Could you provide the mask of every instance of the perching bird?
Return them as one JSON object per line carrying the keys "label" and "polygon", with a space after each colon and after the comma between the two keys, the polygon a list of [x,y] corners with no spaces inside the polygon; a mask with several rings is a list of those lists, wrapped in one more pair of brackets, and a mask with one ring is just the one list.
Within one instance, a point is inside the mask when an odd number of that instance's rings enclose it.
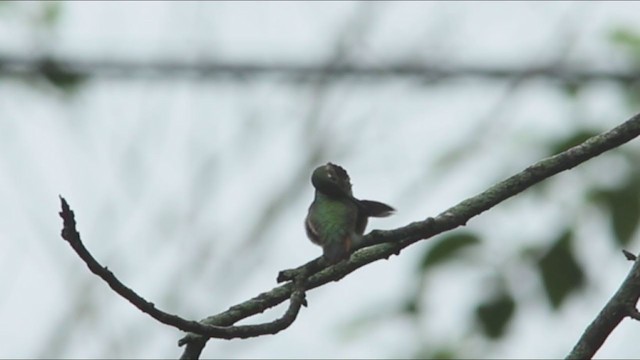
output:
{"label": "perching bird", "polygon": [[366,200],[359,200],[353,197],[350,179],[346,171],[341,167],[330,162],[315,169],[311,177],[311,181],[316,190],[314,200],[310,206],[305,222],[305,229],[308,237],[314,243],[323,247],[323,257],[332,264],[349,258],[353,248],[360,243],[369,217],[385,217],[391,215],[395,210],[391,207],[381,202]]}

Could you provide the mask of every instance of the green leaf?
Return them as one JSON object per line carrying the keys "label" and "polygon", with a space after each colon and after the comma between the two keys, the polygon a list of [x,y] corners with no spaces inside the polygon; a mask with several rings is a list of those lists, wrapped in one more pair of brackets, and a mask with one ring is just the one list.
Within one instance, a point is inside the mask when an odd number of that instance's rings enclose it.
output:
{"label": "green leaf", "polygon": [[540,272],[547,297],[550,303],[554,309],[559,308],[569,295],[583,286],[585,281],[585,276],[581,266],[577,261],[571,249],[571,244],[573,236],[572,230],[567,230],[558,238],[549,250],[538,262],[538,268]]}
{"label": "green leaf", "polygon": [[478,305],[475,311],[476,319],[480,324],[484,334],[491,339],[497,339],[503,336],[507,326],[515,313],[516,307],[516,303],[512,296],[505,291],[503,291],[497,295]]}
{"label": "green leaf", "polygon": [[563,86],[563,88],[565,92],[568,96],[572,98],[576,98],[582,88],[582,83],[581,83],[577,81],[567,81]]}
{"label": "green leaf", "polygon": [[638,226],[638,221],[640,217],[640,204],[638,201],[638,191],[637,186],[630,184],[631,186],[624,187],[613,194],[610,205],[611,211],[612,228],[615,234],[615,238],[620,246],[624,246],[628,244],[632,238]]}
{"label": "green leaf", "polygon": [[41,9],[41,20],[44,25],[51,27],[57,23],[60,17],[62,8],[62,3],[58,1],[47,1],[41,3],[42,8]]}
{"label": "green leaf", "polygon": [[614,29],[611,33],[610,37],[613,42],[618,44],[622,44],[632,46],[640,49],[640,35],[636,32],[628,28],[624,28],[620,27],[621,28]]}
{"label": "green leaf", "polygon": [[610,37],[611,41],[615,44],[620,46],[630,54],[632,58],[636,63],[640,62],[640,34],[636,31],[629,28],[619,28],[612,31]]}
{"label": "green leaf", "polygon": [[609,205],[611,212],[611,216],[612,226],[617,242],[620,246],[624,246],[628,244],[632,238],[638,226],[638,222],[640,219],[640,203],[639,199],[640,189],[640,184],[638,179],[630,179],[627,183],[611,193],[609,200]]}
{"label": "green leaf", "polygon": [[79,86],[83,84],[86,79],[85,75],[74,72],[64,68],[56,61],[49,59],[44,59],[41,65],[41,71],[44,77],[57,87],[68,92],[76,91]]}
{"label": "green leaf", "polygon": [[409,299],[405,301],[401,308],[401,313],[411,316],[417,316],[420,312],[419,303],[418,305],[419,299],[417,296],[414,296]]}
{"label": "green leaf", "polygon": [[423,348],[418,351],[413,357],[415,359],[437,359],[441,360],[458,359],[461,357],[456,351],[456,347],[445,347],[441,345],[435,349],[430,346],[424,346],[423,344]]}
{"label": "green leaf", "polygon": [[624,247],[632,240],[640,221],[640,176],[630,176],[625,183],[613,190],[598,190],[593,192],[588,196],[591,200],[604,206],[609,211],[611,218],[611,225],[616,243],[616,246]]}
{"label": "green leaf", "polygon": [[420,268],[424,271],[434,266],[453,259],[464,249],[477,244],[480,242],[479,238],[474,234],[467,232],[457,232],[436,240],[432,246],[428,248],[423,257]]}

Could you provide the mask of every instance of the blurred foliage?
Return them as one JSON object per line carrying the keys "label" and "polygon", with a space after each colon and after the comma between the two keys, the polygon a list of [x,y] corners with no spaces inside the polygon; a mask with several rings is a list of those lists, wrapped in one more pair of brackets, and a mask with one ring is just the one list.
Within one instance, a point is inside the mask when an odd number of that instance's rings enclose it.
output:
{"label": "blurred foliage", "polygon": [[474,234],[469,232],[451,232],[437,239],[431,247],[427,248],[425,253],[424,253],[420,268],[425,271],[439,264],[458,258],[460,253],[471,246],[479,244],[480,242],[479,238]]}
{"label": "blurred foliage", "polygon": [[549,146],[548,154],[554,155],[567,150],[582,143],[588,139],[598,134],[598,132],[581,129],[576,132],[571,134],[566,137],[553,142]]}
{"label": "blurred foliage", "polygon": [[636,172],[631,176],[627,177],[624,182],[617,187],[612,189],[595,189],[589,195],[589,199],[600,205],[607,211],[610,216],[610,221],[617,247],[618,246],[623,247],[629,244],[638,227],[640,219],[640,175]]}
{"label": "blurred foliage", "polygon": [[512,295],[505,290],[507,289],[503,289],[498,293],[494,294],[491,298],[477,305],[475,312],[476,319],[481,326],[483,332],[489,339],[497,339],[503,336],[507,327],[515,312],[516,308],[516,302]]}
{"label": "blurred foliage", "polygon": [[585,283],[585,275],[572,250],[571,245],[573,237],[573,232],[568,229],[558,237],[545,255],[538,261],[537,266],[543,281],[544,289],[548,299],[553,308],[557,309],[562,305],[569,295],[583,287]]}
{"label": "blurred foliage", "polygon": [[86,76],[68,70],[59,65],[59,63],[51,59],[44,59],[41,64],[41,72],[44,78],[48,80],[52,84],[58,88],[68,93],[74,93],[84,84],[87,79]]}
{"label": "blurred foliage", "polygon": [[[68,94],[73,94],[78,91],[83,84],[87,81],[87,76],[62,66],[59,62],[54,59],[49,57],[45,57],[40,64],[40,72],[44,78],[48,80],[52,85]],[[55,28],[58,24],[63,12],[63,2],[59,1],[47,1],[39,3],[40,6],[37,12],[36,20],[38,24],[48,30]]]}
{"label": "blurred foliage", "polygon": [[63,12],[64,2],[52,0],[51,1],[31,2],[5,0],[7,1],[0,1],[0,11],[7,15],[24,19],[33,26],[38,27],[52,27],[57,25]]}
{"label": "blurred foliage", "polygon": [[7,0],[3,1],[0,1],[0,11],[11,10],[16,7],[20,5],[21,1],[13,0]]}
{"label": "blurred foliage", "polygon": [[[610,38],[611,42],[623,51],[628,57],[631,63],[636,69],[640,68],[640,32],[637,28],[623,27],[615,27],[610,33]],[[636,81],[628,85],[625,92],[626,99],[632,109],[640,106],[640,82]]]}
{"label": "blurred foliage", "polygon": [[456,351],[454,347],[449,347],[441,346],[434,349],[430,347],[426,347],[421,349],[412,358],[419,359],[439,359],[444,360],[455,359],[459,359],[460,355]]}
{"label": "blurred foliage", "polygon": [[578,81],[567,81],[563,86],[563,87],[565,94],[572,98],[576,98],[579,95],[580,91],[583,87],[583,83]]}
{"label": "blurred foliage", "polygon": [[[632,174],[626,177],[624,181],[616,187],[612,188],[592,188],[586,195],[586,199],[602,207],[610,216],[610,220],[615,242],[615,246],[626,246],[632,240],[640,221],[640,174],[634,169]],[[593,136],[597,135],[598,132],[582,129],[557,141],[553,142],[549,145],[549,153],[553,155],[577,145],[587,140]],[[613,149],[610,153],[617,153],[633,162],[633,155],[628,150],[622,149]]]}
{"label": "blurred foliage", "polygon": [[419,315],[420,311],[419,305],[418,303],[420,299],[420,293],[416,294],[413,294],[413,296],[410,296],[408,300],[406,300],[404,304],[401,308],[401,313],[403,313],[407,314],[411,316],[415,316]]}
{"label": "blurred foliage", "polygon": [[454,351],[450,348],[440,348],[442,349],[438,349],[430,355],[431,360],[432,359],[454,359],[458,358],[455,351]]}
{"label": "blurred foliage", "polygon": [[631,59],[636,65],[640,65],[640,35],[636,29],[625,27],[619,27],[612,30],[610,35],[611,41],[615,44],[619,46],[630,55]]}
{"label": "blurred foliage", "polygon": [[55,26],[58,22],[60,18],[62,11],[62,2],[58,1],[46,1],[41,3],[41,7],[40,20],[43,25],[50,27]]}
{"label": "blurred foliage", "polygon": [[[60,22],[61,17],[64,12],[64,2],[60,1],[29,2],[9,1],[0,1],[0,8],[3,16],[10,16],[16,18],[22,18],[25,22],[47,34],[51,35]],[[29,76],[17,77],[27,83],[36,87],[38,82],[33,80],[43,78],[56,88],[68,94],[75,94],[88,79],[87,75],[79,73],[78,71],[66,68],[57,61],[49,56],[46,49],[53,43],[50,38],[42,46],[38,46],[39,50],[42,54],[35,54],[43,57],[40,62],[34,61],[33,65],[29,64],[35,68],[37,76]],[[40,41],[37,37],[33,41]]]}
{"label": "blurred foliage", "polygon": [[[540,291],[544,294],[553,311],[559,311],[570,297],[588,285],[588,280],[582,264],[578,260],[573,244],[575,236],[573,224],[567,224],[556,235],[548,245],[521,246],[515,249],[515,253],[526,254],[522,266],[531,266],[541,278]],[[637,232],[640,215],[640,171],[632,170],[617,186],[603,188],[595,183],[587,184],[583,201],[586,207],[592,204],[601,207],[609,218],[612,231],[611,245],[618,248],[629,245]],[[507,269],[498,264],[498,276],[502,278],[495,290],[485,297],[478,296],[476,300],[471,299],[469,304],[473,309],[473,323],[479,326],[470,329],[491,343],[503,338],[508,331],[509,325],[514,318],[520,301],[506,285],[514,281],[504,281],[512,276]],[[418,264],[421,278],[429,277],[431,268],[445,264],[452,264],[474,246],[480,243],[480,236],[470,231],[446,233],[426,249]],[[574,131],[561,138],[544,144],[547,154],[554,155],[578,145],[601,132],[601,128],[597,130],[578,128]],[[422,296],[428,296],[426,289],[422,286],[419,293],[413,295],[403,304],[402,313],[415,317],[424,317],[426,310],[420,306]],[[423,350],[418,354],[423,358],[444,358],[459,357],[459,353],[445,351],[441,354]],[[581,84],[575,83],[565,88],[568,101],[579,101]],[[634,164],[634,154],[627,148],[614,149],[611,153]],[[553,187],[545,186],[543,191],[531,191],[529,195],[547,200]],[[582,172],[576,169],[571,171]]]}

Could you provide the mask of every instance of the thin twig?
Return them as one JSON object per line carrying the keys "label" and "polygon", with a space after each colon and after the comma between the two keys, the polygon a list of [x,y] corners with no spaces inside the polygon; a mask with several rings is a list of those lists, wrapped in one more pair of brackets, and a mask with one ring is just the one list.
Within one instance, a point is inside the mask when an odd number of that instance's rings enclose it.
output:
{"label": "thin twig", "polygon": [[627,260],[631,261],[635,261],[637,258],[638,257],[634,254],[624,249],[622,251]]}
{"label": "thin twig", "polygon": [[637,320],[640,319],[640,315],[635,307],[640,297],[640,260],[636,258],[634,264],[626,278],[619,288],[593,321],[587,328],[570,353],[567,355],[566,359],[591,359],[612,332],[625,317],[630,317]]}
{"label": "thin twig", "polygon": [[301,275],[294,283],[289,296],[290,300],[290,306],[282,317],[270,322],[254,325],[232,326],[219,326],[187,320],[175,315],[164,312],[156,308],[154,304],[144,299],[117,279],[115,275],[95,259],[84,246],[77,231],[74,213],[64,198],[60,197],[62,210],[60,214],[63,220],[64,225],[61,235],[71,246],[92,272],[101,278],[117,293],[129,301],[140,310],[162,323],[173,326],[181,330],[198,334],[203,336],[226,339],[255,337],[268,334],[274,334],[290,326],[296,318],[301,306],[305,303],[304,280]]}

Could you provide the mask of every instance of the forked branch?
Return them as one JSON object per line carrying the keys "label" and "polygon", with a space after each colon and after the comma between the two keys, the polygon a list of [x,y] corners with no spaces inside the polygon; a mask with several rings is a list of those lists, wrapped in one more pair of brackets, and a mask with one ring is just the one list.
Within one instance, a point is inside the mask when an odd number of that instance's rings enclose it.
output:
{"label": "forked branch", "polygon": [[[61,215],[64,220],[63,238],[68,241],[93,272],[105,280],[114,290],[141,310],[163,323],[191,333],[180,340],[179,345],[186,345],[181,358],[188,359],[199,358],[208,338],[240,338],[275,333],[289,326],[295,319],[300,307],[304,302],[304,292],[332,281],[337,281],[357,269],[375,261],[387,258],[416,242],[466,224],[470,219],[547,178],[574,167],[604,152],[619,146],[640,135],[640,113],[622,124],[602,134],[592,137],[581,144],[531,165],[521,172],[454,206],[435,217],[411,223],[403,227],[387,231],[375,230],[365,236],[362,246],[347,260],[329,267],[320,257],[297,268],[283,271],[278,275],[278,282],[287,282],[218,314],[204,319],[199,322],[191,321],[161,311],[125,286],[106,268],[101,266],[84,247],[76,230],[72,212],[63,198]],[[232,326],[238,321],[262,312],[281,303],[290,298],[290,306],[284,316],[271,323],[256,325]]]}
{"label": "forked branch", "polygon": [[637,309],[636,305],[640,297],[640,259],[636,256],[628,252],[623,250],[624,254],[628,260],[634,261],[632,268],[618,290],[608,302],[593,321],[587,328],[571,352],[567,355],[566,359],[591,359],[612,332],[625,317],[629,317],[633,319],[640,320],[640,314]]}

